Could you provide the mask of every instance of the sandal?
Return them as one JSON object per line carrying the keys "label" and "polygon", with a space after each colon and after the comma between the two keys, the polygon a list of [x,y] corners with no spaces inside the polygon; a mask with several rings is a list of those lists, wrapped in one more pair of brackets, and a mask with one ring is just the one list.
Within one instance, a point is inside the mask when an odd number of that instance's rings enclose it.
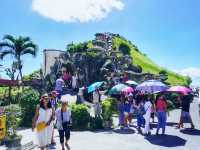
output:
{"label": "sandal", "polygon": [[70,147],[66,142],[65,145],[67,148],[67,150],[70,150]]}

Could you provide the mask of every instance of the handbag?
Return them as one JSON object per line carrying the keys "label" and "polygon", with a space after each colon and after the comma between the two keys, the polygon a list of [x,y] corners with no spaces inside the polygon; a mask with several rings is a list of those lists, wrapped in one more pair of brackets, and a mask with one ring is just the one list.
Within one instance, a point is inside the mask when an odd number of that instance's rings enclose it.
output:
{"label": "handbag", "polygon": [[36,128],[37,132],[40,132],[44,130],[47,126],[45,122],[41,122],[37,124]]}

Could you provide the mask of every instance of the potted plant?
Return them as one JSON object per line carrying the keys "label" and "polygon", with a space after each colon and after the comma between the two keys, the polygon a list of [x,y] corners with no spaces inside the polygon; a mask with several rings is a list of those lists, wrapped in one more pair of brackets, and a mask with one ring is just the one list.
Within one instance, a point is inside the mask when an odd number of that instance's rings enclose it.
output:
{"label": "potted plant", "polygon": [[17,131],[16,131],[19,125],[20,108],[16,105],[10,105],[6,107],[5,110],[7,118],[6,119],[7,128],[7,132],[5,140],[5,143],[6,147],[11,148],[11,147],[15,147],[16,148],[21,147],[21,141],[22,137],[21,135],[17,135]]}

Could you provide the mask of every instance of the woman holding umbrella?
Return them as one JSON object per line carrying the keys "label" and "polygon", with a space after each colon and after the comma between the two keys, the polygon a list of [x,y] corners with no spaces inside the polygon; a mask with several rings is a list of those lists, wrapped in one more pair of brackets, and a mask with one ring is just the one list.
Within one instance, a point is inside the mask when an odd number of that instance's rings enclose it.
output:
{"label": "woman holding umbrella", "polygon": [[182,99],[181,100],[181,115],[178,127],[179,128],[183,127],[183,123],[185,122],[189,122],[191,125],[191,129],[194,129],[195,128],[193,123],[192,120],[190,113],[190,106],[191,100],[191,96],[187,94],[188,95],[183,95]]}
{"label": "woman holding umbrella", "polygon": [[164,96],[162,94],[160,97],[159,95],[157,99],[156,100],[156,110],[157,112],[158,122],[156,134],[157,136],[159,133],[159,129],[162,128],[162,134],[165,134],[165,129],[167,117],[167,102]]}

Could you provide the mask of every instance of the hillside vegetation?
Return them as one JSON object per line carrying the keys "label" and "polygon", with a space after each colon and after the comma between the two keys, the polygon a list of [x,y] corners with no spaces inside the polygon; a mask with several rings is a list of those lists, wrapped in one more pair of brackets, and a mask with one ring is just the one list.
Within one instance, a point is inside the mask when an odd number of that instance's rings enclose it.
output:
{"label": "hillside vegetation", "polygon": [[144,54],[139,51],[138,48],[129,41],[123,38],[119,37],[115,37],[113,40],[113,47],[117,50],[122,43],[127,45],[130,49],[130,55],[131,55],[133,59],[133,63],[142,67],[143,71],[143,72],[147,73],[147,72],[155,74],[159,74],[160,71],[165,70],[167,70],[166,71],[168,75],[168,80],[166,82],[170,83],[172,85],[188,85],[188,77],[184,76],[181,75],[171,71],[158,65],[149,58]]}

